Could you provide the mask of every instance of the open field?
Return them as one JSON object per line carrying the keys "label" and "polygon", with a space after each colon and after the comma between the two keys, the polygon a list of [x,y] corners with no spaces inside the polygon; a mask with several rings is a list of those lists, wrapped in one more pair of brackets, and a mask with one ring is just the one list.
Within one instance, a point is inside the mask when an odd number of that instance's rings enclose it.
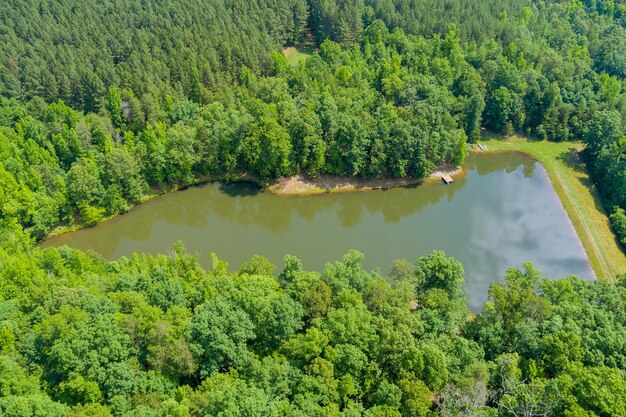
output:
{"label": "open field", "polygon": [[314,47],[311,45],[304,45],[297,47],[291,47],[285,48],[283,52],[286,57],[289,64],[295,66],[312,55],[314,51]]}
{"label": "open field", "polygon": [[492,134],[484,134],[480,143],[487,146],[487,152],[518,151],[528,154],[543,164],[562,203],[579,237],[598,278],[614,279],[616,275],[626,273],[626,257],[620,248],[610,227],[608,217],[583,165],[580,160],[578,153],[583,147],[583,143],[534,141],[517,137],[504,139]]}

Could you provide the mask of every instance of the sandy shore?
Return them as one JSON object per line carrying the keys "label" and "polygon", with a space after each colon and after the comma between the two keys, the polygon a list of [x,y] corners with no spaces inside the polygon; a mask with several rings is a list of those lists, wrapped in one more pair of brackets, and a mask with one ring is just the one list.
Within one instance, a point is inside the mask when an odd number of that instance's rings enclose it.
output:
{"label": "sandy shore", "polygon": [[414,185],[433,180],[441,180],[443,175],[449,175],[453,177],[462,171],[462,167],[450,166],[442,166],[431,174],[427,179],[421,179],[408,177],[402,178],[382,178],[368,179],[323,175],[316,179],[310,179],[303,175],[298,175],[286,178],[281,178],[266,188],[268,192],[278,195],[285,196],[306,195],[341,192],[367,191],[377,189],[384,189]]}
{"label": "sandy shore", "polygon": [[[450,165],[440,167],[425,179],[418,179],[409,177],[403,178],[390,178],[368,179],[323,175],[316,179],[310,179],[303,175],[299,175],[279,179],[265,189],[278,196],[302,196],[329,193],[364,191],[402,187],[414,185],[432,181],[440,181],[443,175],[456,176],[462,172],[462,168]],[[258,179],[245,173],[239,173],[214,177],[204,176],[197,178],[196,182],[189,186],[195,186],[211,182],[220,181],[233,182],[246,181],[258,184]],[[134,204],[129,204],[123,212],[127,212],[138,205],[151,199],[181,189],[176,185],[166,185],[161,187],[151,189],[140,201]],[[52,229],[47,237],[51,237],[93,226],[88,226],[78,221],[69,225],[60,225]],[[97,223],[103,223],[123,213],[105,217]]]}

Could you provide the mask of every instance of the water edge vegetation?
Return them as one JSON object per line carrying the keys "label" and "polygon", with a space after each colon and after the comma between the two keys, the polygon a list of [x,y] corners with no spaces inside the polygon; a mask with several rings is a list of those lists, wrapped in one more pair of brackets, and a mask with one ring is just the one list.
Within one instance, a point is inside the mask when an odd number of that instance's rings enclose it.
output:
{"label": "water edge vegetation", "polygon": [[[468,313],[461,264],[440,252],[394,264],[387,276],[362,268],[363,254],[353,251],[317,272],[304,270],[297,258],[287,256],[280,272],[266,259],[257,256],[235,271],[217,258],[207,270],[180,244],[164,255],[139,254],[112,262],[68,247],[42,249],[34,245],[59,225],[90,224],[123,212],[153,190],[186,187],[206,177],[250,173],[266,184],[281,176],[326,174],[360,177],[425,177],[442,163],[460,164],[466,155],[466,143],[479,141],[482,127],[511,136],[517,134],[560,142],[584,140],[583,159],[620,243],[626,247],[626,4],[625,0],[508,0],[469,2],[462,0],[256,0],[166,1],[22,0],[0,3],[0,417],[184,417],[225,416],[318,417],[513,416],[622,417],[626,412],[626,278],[590,282],[574,277],[548,281],[530,264],[508,271],[503,283],[493,283],[481,314]],[[585,175],[566,165],[556,145],[515,141],[489,143],[490,148],[520,147],[544,160],[568,206],[597,267],[611,277],[621,267],[600,209],[592,210],[597,201],[579,182]],[[310,33],[320,51],[292,66],[282,52],[285,46],[300,44]]]}

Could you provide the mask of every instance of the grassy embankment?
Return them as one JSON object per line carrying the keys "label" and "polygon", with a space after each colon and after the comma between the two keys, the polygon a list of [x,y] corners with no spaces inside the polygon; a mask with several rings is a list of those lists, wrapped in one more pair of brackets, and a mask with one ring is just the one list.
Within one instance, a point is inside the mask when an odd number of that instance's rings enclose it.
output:
{"label": "grassy embankment", "polygon": [[489,152],[495,152],[518,151],[529,155],[543,164],[560,199],[576,231],[589,258],[591,264],[598,278],[614,279],[616,275],[626,273],[626,257],[620,248],[610,227],[608,217],[583,165],[579,159],[578,152],[583,148],[583,144],[568,142],[558,143],[542,141],[534,141],[517,137],[503,139],[494,135],[486,134],[480,143],[486,145]]}

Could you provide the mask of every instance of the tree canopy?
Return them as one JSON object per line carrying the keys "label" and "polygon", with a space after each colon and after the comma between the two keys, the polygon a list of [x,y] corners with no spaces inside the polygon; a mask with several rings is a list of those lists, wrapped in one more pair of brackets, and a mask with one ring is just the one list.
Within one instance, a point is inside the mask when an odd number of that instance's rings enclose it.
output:
{"label": "tree canopy", "polygon": [[[287,254],[282,271],[259,255],[235,272],[218,258],[207,272],[180,243],[167,255],[136,254],[113,262],[66,247],[42,249],[34,245],[58,226],[94,225],[106,217],[122,213],[151,193],[213,179],[247,175],[265,185],[276,178],[300,173],[315,178],[322,174],[365,177],[425,177],[441,164],[461,164],[483,128],[505,134],[521,133],[546,140],[585,140],[585,161],[621,241],[626,245],[626,88],[626,4],[623,0],[466,2],[458,0],[297,0],[125,1],[26,0],[0,3],[0,417],[317,416],[321,417],[444,416],[626,416],[626,280],[588,282],[573,276],[550,281],[530,264],[508,271],[503,282],[491,284],[489,300],[479,314],[470,314],[466,305],[462,264],[438,251],[411,261],[397,261],[388,277],[362,268],[363,255],[353,250],[321,271],[304,271],[298,259]],[[280,49],[313,38],[315,52],[297,65],[289,65]]]}
{"label": "tree canopy", "polygon": [[404,273],[385,276],[362,268],[363,255],[354,250],[319,273],[302,270],[300,260],[288,255],[280,272],[264,258],[257,256],[238,271],[229,271],[224,262],[214,259],[214,267],[206,272],[180,243],[166,256],[136,255],[113,262],[66,247],[39,249],[16,223],[4,223],[0,263],[0,416],[219,416],[226,415],[259,416],[350,416],[483,415],[488,416],[549,415],[617,416],[626,414],[622,398],[626,393],[626,283],[590,282],[574,277],[549,281],[529,263],[522,270],[510,269],[503,283],[493,283],[484,310],[476,316],[466,310],[462,268],[458,262],[437,251],[412,263],[404,260]]}

